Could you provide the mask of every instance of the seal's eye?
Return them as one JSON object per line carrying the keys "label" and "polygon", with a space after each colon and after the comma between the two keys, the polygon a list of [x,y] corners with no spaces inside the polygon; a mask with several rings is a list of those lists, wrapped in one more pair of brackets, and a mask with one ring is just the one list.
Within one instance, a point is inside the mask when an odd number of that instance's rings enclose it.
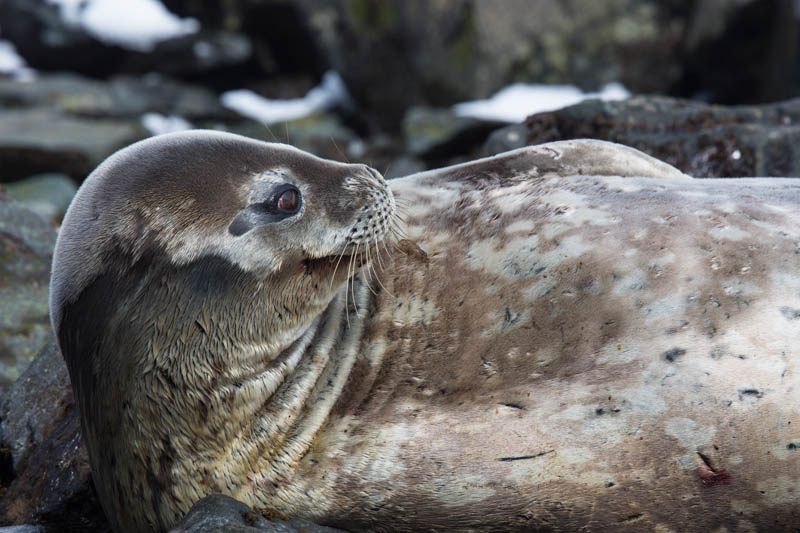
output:
{"label": "seal's eye", "polygon": [[277,197],[277,209],[281,211],[294,213],[299,207],[300,200],[298,191],[292,188],[284,191]]}

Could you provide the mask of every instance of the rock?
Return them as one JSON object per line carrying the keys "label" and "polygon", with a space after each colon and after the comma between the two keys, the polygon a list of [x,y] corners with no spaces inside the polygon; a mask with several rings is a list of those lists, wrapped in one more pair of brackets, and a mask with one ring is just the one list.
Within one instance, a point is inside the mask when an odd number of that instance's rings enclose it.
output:
{"label": "rock", "polygon": [[0,24],[4,38],[12,42],[19,53],[30,66],[38,70],[62,71],[67,70],[102,77],[118,71],[125,58],[131,53],[115,46],[108,46],[91,36],[82,29],[68,24],[62,19],[58,5],[44,0],[4,0],[0,5]]}
{"label": "rock", "polygon": [[426,170],[426,165],[419,159],[409,156],[401,156],[391,162],[383,176],[388,179],[399,177],[407,176]]}
{"label": "rock", "polygon": [[713,0],[704,0],[692,3],[690,20],[685,32],[682,76],[668,92],[674,96],[701,98],[718,104],[737,104],[770,102],[785,99],[798,94],[798,23],[795,4],[790,0],[767,0],[736,2]]}
{"label": "rock", "polygon": [[484,144],[483,149],[484,155],[488,156],[493,155],[523,147],[527,144],[528,130],[525,124],[513,124],[496,130],[491,133]]}
{"label": "rock", "polygon": [[5,185],[9,197],[25,205],[42,218],[54,224],[59,224],[77,190],[77,186],[73,180],[64,174],[54,173],[48,173],[31,176],[23,180]]}
{"label": "rock", "polygon": [[86,450],[80,435],[78,415],[65,365],[53,338],[46,346],[27,370],[4,397],[0,406],[0,436],[4,447],[0,455],[2,467],[2,486],[7,489],[0,503],[0,519],[3,523],[44,525],[59,531],[110,531],[94,492]]}
{"label": "rock", "polygon": [[[692,27],[697,47],[716,36],[708,21],[716,21],[723,32],[727,21],[751,1],[717,0],[702,2],[704,10],[694,8],[694,3],[659,2],[652,0],[603,0],[589,3],[579,0],[444,0],[437,2],[401,2],[358,0],[298,0],[331,64],[344,78],[357,101],[375,113],[374,118],[381,127],[398,129],[404,109],[413,104],[443,107],[461,101],[484,98],[515,81],[577,85],[586,90],[595,90],[609,82],[619,81],[634,92],[668,92],[684,76],[684,60],[693,57],[694,48],[686,46],[683,37]],[[775,51],[776,63],[791,71],[794,66],[782,51]],[[766,26],[750,44],[772,41]],[[780,21],[782,27],[793,27],[792,16]],[[751,88],[742,86],[739,91],[746,92]],[[708,56],[706,65],[716,59]]]}
{"label": "rock", "polygon": [[426,160],[441,162],[453,157],[467,155],[479,148],[486,139],[490,132],[499,127],[500,123],[484,121],[472,118],[456,116],[450,109],[435,109],[419,106],[415,106],[408,110],[403,121],[403,131],[408,152],[412,155]]}
{"label": "rock", "polygon": [[525,121],[528,129],[527,144],[533,145],[556,140],[580,138],[593,138],[612,141],[632,146],[671,164],[688,174],[700,177],[729,176],[800,176],[800,99],[765,105],[725,107],[663,97],[643,97],[623,101],[605,102],[597,100],[588,101],[556,111],[533,115]]}
{"label": "rock", "polygon": [[[228,78],[223,81],[225,87],[233,87],[231,76],[237,68],[247,71],[247,64],[253,54],[253,48],[249,38],[241,33],[221,30],[215,31],[204,31],[194,34],[168,40],[157,44],[153,52],[151,70],[181,78],[197,79],[211,81],[218,77]],[[246,72],[254,77],[258,72]]]}
{"label": "rock", "polygon": [[0,533],[47,533],[46,529],[42,527],[38,526],[30,525],[20,525],[18,526],[0,527]]}
{"label": "rock", "polygon": [[49,223],[27,208],[0,193],[0,390],[7,388],[20,376],[51,336],[48,312],[48,292],[52,254],[56,236],[55,232]]}
{"label": "rock", "polygon": [[[253,48],[248,37],[240,33],[223,30],[192,32],[187,31],[182,35],[162,40],[144,48],[102,41],[80,24],[64,20],[58,4],[45,0],[8,0],[0,3],[0,23],[4,37],[13,43],[20,54],[33,68],[44,71],[70,71],[104,78],[117,73],[144,74],[150,72],[160,72],[183,78],[209,80],[219,83],[236,83],[243,76],[251,78],[260,76],[259,65],[253,60]],[[87,9],[88,3],[71,5],[67,10],[77,12]],[[181,21],[187,30],[195,22]]]}
{"label": "rock", "polygon": [[167,115],[176,115],[191,121],[202,120],[231,120],[237,116],[222,106],[217,95],[206,88],[180,83],[158,74],[149,74],[141,77],[119,75],[112,78],[109,85],[112,100],[112,104],[108,109],[107,116],[135,116],[150,112],[155,112]]}
{"label": "rock", "polygon": [[145,113],[150,112],[181,116],[189,120],[225,120],[236,116],[221,105],[216,94],[207,89],[180,83],[162,75],[152,74],[141,77],[122,75],[112,77],[109,82],[103,82],[71,74],[40,74],[34,83],[0,79],[0,108],[10,109],[45,107],[81,117],[102,118],[138,118]]}
{"label": "rock", "polygon": [[279,533],[335,533],[343,530],[321,526],[302,520],[286,520],[278,518],[267,519],[254,511],[246,505],[230,497],[219,494],[215,494],[204,498],[195,504],[187,514],[182,523],[172,529],[170,533],[256,533],[260,532]]}
{"label": "rock", "polygon": [[111,153],[124,146],[148,136],[138,121],[117,119],[94,120],[70,116],[54,110],[53,109],[7,110],[0,114],[0,181],[9,181],[44,172],[63,172],[78,180],[82,179]]}
{"label": "rock", "polygon": [[271,77],[282,74],[289,75],[306,74],[318,79],[330,68],[324,51],[314,37],[310,22],[310,14],[295,2],[287,2],[283,0],[240,0],[233,2],[207,2],[200,0],[165,0],[164,4],[172,11],[182,16],[193,17],[200,21],[203,28],[238,32],[248,36],[252,44],[254,62],[262,74]]}

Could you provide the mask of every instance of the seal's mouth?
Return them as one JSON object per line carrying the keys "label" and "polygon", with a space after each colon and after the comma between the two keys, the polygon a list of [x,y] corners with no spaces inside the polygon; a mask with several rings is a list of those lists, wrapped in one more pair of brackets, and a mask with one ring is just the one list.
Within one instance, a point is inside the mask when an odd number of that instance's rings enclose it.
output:
{"label": "seal's mouth", "polygon": [[302,260],[302,264],[306,271],[316,271],[318,272],[328,270],[333,271],[338,267],[347,272],[348,266],[354,263],[356,267],[360,267],[367,259],[365,250],[348,246],[345,250],[337,253],[316,258],[307,258]]}

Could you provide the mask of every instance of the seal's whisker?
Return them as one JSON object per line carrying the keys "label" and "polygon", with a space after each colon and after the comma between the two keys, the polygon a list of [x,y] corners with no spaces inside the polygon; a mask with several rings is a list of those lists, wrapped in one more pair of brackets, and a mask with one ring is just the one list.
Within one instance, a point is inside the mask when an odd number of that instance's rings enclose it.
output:
{"label": "seal's whisker", "polygon": [[339,147],[332,135],[329,135],[330,139],[332,143],[337,151],[343,158],[345,162],[349,164],[350,162],[347,156],[346,155]]}
{"label": "seal's whisker", "polygon": [[[385,238],[382,242],[383,247],[388,256],[391,256],[391,250],[389,247],[389,243],[388,245],[386,239]],[[393,242],[391,246],[395,247]],[[393,235],[391,236],[395,236],[396,237],[397,236]]]}
{"label": "seal's whisker", "polygon": [[399,225],[395,224],[393,224],[392,229],[393,232],[395,237],[399,237],[402,239],[408,239],[410,240],[408,235],[407,234]]}
{"label": "seal's whisker", "polygon": [[[375,279],[383,290],[393,298],[394,298],[393,293],[386,288],[381,281],[379,276],[377,272],[373,270],[375,275]],[[376,237],[375,245],[376,249],[376,255],[380,258],[380,251],[378,247],[378,242]],[[382,265],[380,265],[381,271],[383,271],[385,267]],[[385,247],[385,241],[383,241],[384,245]]]}
{"label": "seal's whisker", "polygon": [[338,267],[345,253],[346,249],[347,248],[343,248],[342,252],[340,253],[332,275],[331,274],[331,279],[329,287],[329,291],[333,290],[332,289],[332,286],[334,282],[336,273],[338,269]]}
{"label": "seal's whisker", "polygon": [[358,253],[359,248],[361,243],[356,243],[355,253],[351,257],[352,273],[353,271],[350,287],[356,314],[357,318],[359,316],[355,294],[355,277],[357,273],[357,268],[356,264]]}
{"label": "seal's whisker", "polygon": [[380,256],[380,251],[378,247],[378,239],[377,234],[373,234],[374,243],[375,247],[375,255],[377,259],[378,264],[382,270],[384,268],[383,263]]}
{"label": "seal's whisker", "polygon": [[365,283],[368,289],[372,294],[377,296],[377,294],[371,286],[371,279],[373,271],[373,266],[372,261],[370,257],[370,247],[368,243],[365,246],[365,251],[367,258],[365,277]]}
{"label": "seal's whisker", "polygon": [[275,142],[280,142],[276,135],[274,133],[271,129],[268,123],[264,120],[260,120],[260,122],[266,129]]}

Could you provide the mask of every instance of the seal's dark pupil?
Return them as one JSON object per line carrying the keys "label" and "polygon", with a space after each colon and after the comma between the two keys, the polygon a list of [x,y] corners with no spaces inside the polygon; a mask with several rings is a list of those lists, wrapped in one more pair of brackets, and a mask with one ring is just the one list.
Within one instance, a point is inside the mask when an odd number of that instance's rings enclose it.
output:
{"label": "seal's dark pupil", "polygon": [[295,211],[298,207],[298,193],[294,190],[290,189],[283,192],[278,199],[277,205],[278,209],[285,211]]}

